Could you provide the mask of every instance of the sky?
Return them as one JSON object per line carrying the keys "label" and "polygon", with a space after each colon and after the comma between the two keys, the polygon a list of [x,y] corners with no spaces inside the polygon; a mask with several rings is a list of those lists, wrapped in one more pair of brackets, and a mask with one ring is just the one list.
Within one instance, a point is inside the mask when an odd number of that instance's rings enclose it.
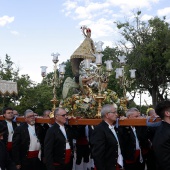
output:
{"label": "sky", "polygon": [[92,29],[92,38],[95,42],[100,41],[104,41],[104,47],[107,46],[113,47],[120,39],[120,32],[116,27],[114,22],[119,21],[131,20],[135,11],[142,10],[142,20],[146,21],[156,16],[161,17],[166,16],[166,21],[170,23],[170,2],[167,0],[93,0],[0,0],[0,59],[4,61],[6,53],[10,56],[15,65],[20,68],[20,74],[28,74],[33,81],[39,83],[42,79],[40,66],[47,66],[47,72],[52,72],[53,70],[52,53],[59,53],[59,63],[67,61],[76,49],[84,39],[83,35],[80,28],[83,24]]}

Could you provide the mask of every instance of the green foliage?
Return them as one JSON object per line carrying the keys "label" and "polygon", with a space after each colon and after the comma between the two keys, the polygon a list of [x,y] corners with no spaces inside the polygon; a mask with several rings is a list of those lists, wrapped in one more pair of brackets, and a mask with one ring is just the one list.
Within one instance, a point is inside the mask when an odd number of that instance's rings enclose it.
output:
{"label": "green foliage", "polygon": [[[170,82],[170,71],[169,67],[170,63],[170,30],[169,23],[165,22],[165,18],[161,19],[157,17],[151,19],[147,22],[143,22],[140,18],[141,13],[139,10],[134,17],[134,21],[132,23],[128,22],[123,23],[119,22],[116,23],[118,28],[121,29],[121,35],[124,37],[125,41],[120,41],[121,49],[126,49],[122,52],[124,52],[128,58],[128,64],[133,68],[137,69],[136,76],[136,89],[143,88],[148,91],[152,97],[154,107],[158,101],[165,100],[170,95],[168,91],[168,82]],[[126,46],[127,42],[132,44],[130,46]]]}
{"label": "green foliage", "polygon": [[10,56],[6,55],[4,63],[1,59],[0,62],[0,75],[1,79],[6,80],[16,80],[17,76],[18,78],[19,69],[17,68],[14,69],[14,65],[13,67],[14,64],[11,60]]}
{"label": "green foliage", "polygon": [[47,86],[48,85],[41,84],[39,84],[37,85],[26,89],[28,90],[24,93],[27,95],[23,95],[23,96],[20,100],[20,104],[15,108],[21,113],[23,113],[27,108],[32,109],[32,110],[40,115],[42,115],[43,111],[52,107],[52,105],[50,101],[53,97],[52,92],[52,88]]}

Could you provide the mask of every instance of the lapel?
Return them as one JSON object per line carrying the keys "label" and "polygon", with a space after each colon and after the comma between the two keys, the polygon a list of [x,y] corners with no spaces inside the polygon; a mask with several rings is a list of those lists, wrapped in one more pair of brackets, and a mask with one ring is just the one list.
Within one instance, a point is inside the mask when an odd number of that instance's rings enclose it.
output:
{"label": "lapel", "polygon": [[25,138],[27,142],[27,140],[30,141],[30,138],[28,128],[28,124],[26,123],[24,123],[20,126],[22,126],[23,136],[24,140]]}
{"label": "lapel", "polygon": [[17,126],[17,124],[16,123],[12,121],[13,131]]}
{"label": "lapel", "polygon": [[38,130],[39,132],[37,124],[35,124],[35,133],[37,137],[38,138],[39,138],[38,135],[38,133],[39,135]]}
{"label": "lapel", "polygon": [[[56,131],[56,132],[60,134],[60,136],[62,136],[65,141],[66,139],[63,133],[60,128],[60,126],[56,123],[54,124]],[[65,128],[65,130],[66,130],[66,129]],[[67,135],[67,132],[66,133]]]}
{"label": "lapel", "polygon": [[[104,127],[107,131],[109,133],[113,136],[117,143],[117,140],[111,129],[110,129],[108,124],[104,121],[102,123]],[[115,131],[117,135],[118,139],[119,141],[119,139],[116,129]]]}

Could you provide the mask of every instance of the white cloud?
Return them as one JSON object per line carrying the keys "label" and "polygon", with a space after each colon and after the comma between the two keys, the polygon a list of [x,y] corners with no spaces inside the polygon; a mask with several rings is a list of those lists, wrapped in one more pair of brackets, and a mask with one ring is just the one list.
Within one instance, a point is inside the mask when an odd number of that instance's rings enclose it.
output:
{"label": "white cloud", "polygon": [[90,20],[85,20],[80,22],[79,25],[79,26],[86,25],[91,28],[93,28],[92,31],[92,37],[95,38],[106,37],[111,35],[112,33],[113,35],[114,29],[114,25],[112,20],[108,20],[104,18],[100,18],[100,19],[94,21]]}
{"label": "white cloud", "polygon": [[76,8],[77,4],[77,2],[74,2],[69,0],[67,1],[62,5],[65,6],[66,10],[72,10]]}
{"label": "white cloud", "polygon": [[[99,14],[104,11],[101,10],[103,10],[109,7],[109,5],[106,1],[105,3],[93,2],[87,0],[82,2],[81,0],[73,1],[67,0],[69,1],[67,1],[62,5],[65,7],[63,11],[66,14],[70,13],[69,14],[69,16],[75,19],[90,19],[95,17],[99,15],[101,15]],[[107,11],[108,13],[108,8]],[[111,13],[111,10],[110,11]]]}
{"label": "white cloud", "polygon": [[170,7],[166,7],[168,8],[161,9],[157,11],[158,16],[165,16],[169,15],[170,17]]}
{"label": "white cloud", "polygon": [[[68,0],[63,4],[65,8],[63,11],[65,13],[71,17],[75,19],[91,19],[101,15],[105,13],[107,13],[107,15],[109,15],[118,10],[119,14],[120,12],[127,15],[128,14],[130,10],[137,9],[137,8],[140,9],[144,8],[148,10],[151,9],[151,5],[154,3],[156,3],[160,1],[158,0],[117,0],[119,1],[111,0],[106,0],[102,3],[103,2],[95,2],[87,0],[86,1],[76,0],[72,1]],[[114,8],[116,9],[113,9]]]}
{"label": "white cloud", "polygon": [[[91,19],[96,17],[102,14],[103,12],[103,10],[107,12],[108,12],[108,9],[105,8],[109,7],[109,4],[107,3],[94,3],[92,2],[90,3],[86,6],[78,6],[75,10],[75,17],[73,18],[80,19],[87,19],[85,18]],[[111,12],[110,10],[109,12]]]}
{"label": "white cloud", "polygon": [[154,17],[151,15],[144,14],[141,18],[142,21],[147,21],[151,19],[152,18]]}
{"label": "white cloud", "polygon": [[160,1],[158,0],[119,0],[117,1],[113,0],[109,0],[107,1],[111,4],[109,5],[120,7],[121,10],[124,11],[131,10],[137,8],[146,8],[150,9],[151,8],[151,4],[153,3],[157,3]]}
{"label": "white cloud", "polygon": [[[96,2],[96,0],[67,0],[64,4],[64,10],[63,10],[66,16],[70,17],[75,20],[79,20],[79,27],[83,25],[85,25],[90,28],[92,29],[92,39],[96,41],[100,39],[104,41],[108,41],[105,45],[113,46],[114,41],[116,41],[120,39],[120,35],[115,23],[114,22],[118,21],[127,20],[133,20],[134,18],[134,14],[139,10],[143,11],[141,10],[143,9],[147,11],[148,11],[153,8],[152,7],[154,3],[157,3],[161,0],[117,0],[119,1],[113,0],[105,0]],[[141,16],[143,21],[146,21],[152,18],[154,16],[145,14]]]}
{"label": "white cloud", "polygon": [[158,10],[157,13],[158,17],[161,17],[166,16],[166,22],[170,23],[170,7],[166,7],[166,8]]}
{"label": "white cloud", "polygon": [[14,17],[4,16],[2,17],[0,17],[0,26],[5,26],[5,25],[14,21]]}
{"label": "white cloud", "polygon": [[15,35],[19,35],[19,32],[15,31],[10,31],[11,34]]}

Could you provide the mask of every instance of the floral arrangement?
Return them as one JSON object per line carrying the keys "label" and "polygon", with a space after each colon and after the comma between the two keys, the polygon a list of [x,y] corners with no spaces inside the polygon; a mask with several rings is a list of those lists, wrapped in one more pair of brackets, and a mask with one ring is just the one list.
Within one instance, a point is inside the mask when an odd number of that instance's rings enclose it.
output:
{"label": "floral arrangement", "polygon": [[[83,95],[75,94],[70,97],[68,97],[60,102],[60,107],[62,107],[66,109],[70,115],[70,116],[86,118],[95,118],[95,116],[97,112],[98,104],[95,100],[95,94],[87,96],[88,95]],[[112,103],[117,105],[118,113],[122,115],[123,114],[124,114],[127,108],[126,109],[126,104],[127,100],[119,99],[117,93],[109,89],[107,89],[107,90],[103,92],[104,99],[102,103],[102,105],[108,104],[112,104]]]}

